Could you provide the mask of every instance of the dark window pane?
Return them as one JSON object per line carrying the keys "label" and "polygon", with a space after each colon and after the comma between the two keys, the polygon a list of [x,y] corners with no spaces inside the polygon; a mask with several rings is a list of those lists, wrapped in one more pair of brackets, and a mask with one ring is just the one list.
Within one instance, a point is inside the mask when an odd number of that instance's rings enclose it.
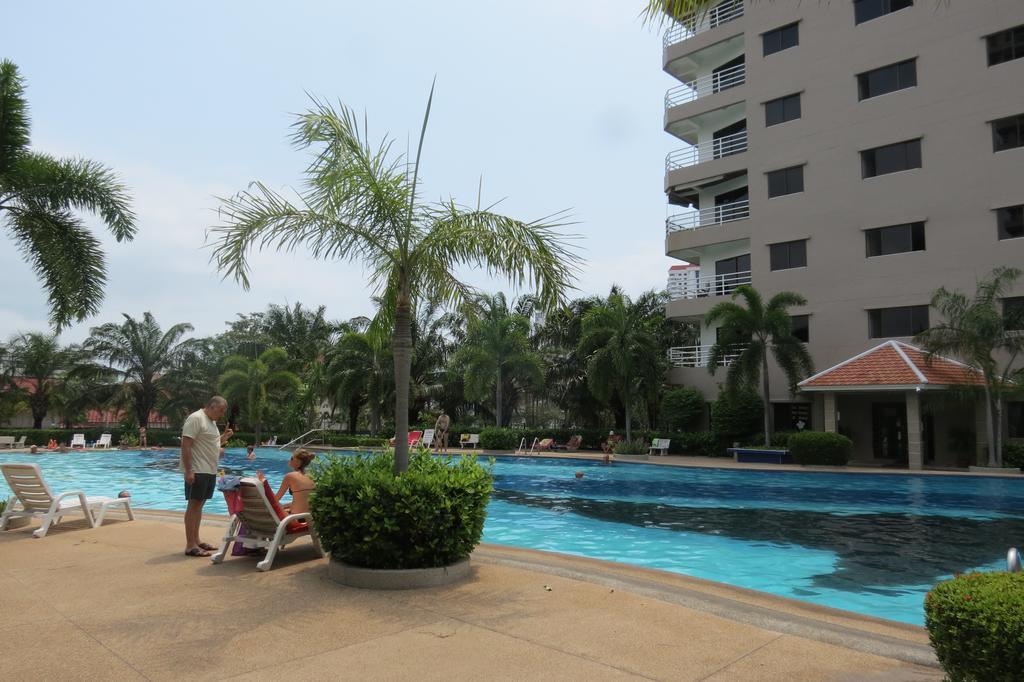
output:
{"label": "dark window pane", "polygon": [[770,267],[772,271],[802,267],[806,267],[807,262],[806,253],[806,240],[798,240],[794,241],[775,244],[770,245]]}
{"label": "dark window pane", "polygon": [[1024,237],[1024,206],[1011,206],[1002,208],[996,209],[998,232],[998,237],[1000,240]]}
{"label": "dark window pane", "polygon": [[796,316],[791,316],[791,332],[794,337],[805,343],[809,343],[809,315],[798,315]]}
{"label": "dark window pane", "polygon": [[993,139],[993,148],[996,152],[1019,147],[1024,146],[1024,115],[1019,115],[996,120],[991,123]]}
{"label": "dark window pane", "polygon": [[866,231],[866,250],[869,257],[924,250],[925,249],[924,222],[904,224],[871,229]]}
{"label": "dark window pane", "polygon": [[916,66],[916,58],[899,63],[897,66],[899,70],[899,88],[909,88],[917,85]]}
{"label": "dark window pane", "polygon": [[882,338],[912,336],[923,331],[928,328],[928,305],[878,309],[869,311],[869,333],[872,338]]}
{"label": "dark window pane", "polygon": [[1024,297],[1012,297],[1003,300],[1003,314],[1005,323],[1004,326],[1007,330],[1024,330]]}
{"label": "dark window pane", "polygon": [[863,100],[916,85],[916,60],[913,59],[872,70],[858,75],[858,93],[859,99]]}
{"label": "dark window pane", "polygon": [[913,140],[861,151],[862,161],[862,173],[865,178],[921,167],[921,155],[920,140]]}
{"label": "dark window pane", "polygon": [[800,192],[804,190],[803,181],[803,166],[797,166],[789,168],[772,171],[767,173],[768,187],[768,194],[769,198]]}
{"label": "dark window pane", "polygon": [[1007,408],[1008,426],[1010,438],[1024,438],[1024,402],[1007,402]]}
{"label": "dark window pane", "polygon": [[763,55],[766,56],[797,45],[799,41],[798,32],[798,24],[794,23],[762,34],[763,42]]}
{"label": "dark window pane", "polygon": [[1024,57],[1024,26],[1018,26],[986,37],[988,56],[988,64],[991,66]]}
{"label": "dark window pane", "polygon": [[855,24],[860,24],[896,11],[909,7],[913,5],[913,0],[854,0],[855,20]]}
{"label": "dark window pane", "polygon": [[792,120],[801,118],[800,93],[780,98],[765,103],[766,122],[766,126],[770,126]]}

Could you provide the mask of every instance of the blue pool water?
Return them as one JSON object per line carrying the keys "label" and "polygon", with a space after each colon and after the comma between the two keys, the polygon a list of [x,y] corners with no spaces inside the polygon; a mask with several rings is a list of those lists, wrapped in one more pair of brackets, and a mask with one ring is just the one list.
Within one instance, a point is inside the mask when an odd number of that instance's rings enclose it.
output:
{"label": "blue pool water", "polygon": [[[613,464],[540,458],[497,458],[495,487],[484,532],[485,542],[561,552],[667,570],[898,621],[922,624],[924,595],[937,581],[968,570],[1002,570],[1007,547],[1024,545],[1024,480],[999,478],[818,473],[658,467],[641,464]],[[184,504],[176,450],[141,452],[118,451],[44,455],[0,454],[0,462],[37,461],[53,489],[112,495],[130,489],[134,506],[182,510]],[[246,461],[243,450],[229,450],[223,462],[226,471],[251,474],[261,467],[275,486],[287,469],[288,453],[261,449],[255,462]],[[222,497],[216,495],[206,509],[226,514]],[[9,492],[0,479],[0,495]]]}

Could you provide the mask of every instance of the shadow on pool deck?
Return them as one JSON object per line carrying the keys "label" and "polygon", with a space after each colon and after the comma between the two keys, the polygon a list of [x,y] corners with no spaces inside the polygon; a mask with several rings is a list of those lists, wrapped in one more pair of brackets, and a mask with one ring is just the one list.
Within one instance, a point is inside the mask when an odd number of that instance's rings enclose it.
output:
{"label": "shadow on pool deck", "polygon": [[[114,521],[96,529],[70,521],[43,539],[31,538],[31,528],[0,533],[0,652],[6,677],[13,679],[93,678],[126,679],[315,677],[337,679],[489,679],[854,680],[939,680],[939,670],[891,658],[930,661],[923,630],[682,576],[604,562],[487,545],[475,552],[473,577],[457,586],[404,592],[381,592],[346,588],[328,581],[324,564],[304,541],[286,549],[268,573],[257,572],[252,557],[230,557],[221,565],[183,556],[180,516],[143,512],[136,522]],[[213,542],[223,531],[223,519],[210,519],[203,536]]]}

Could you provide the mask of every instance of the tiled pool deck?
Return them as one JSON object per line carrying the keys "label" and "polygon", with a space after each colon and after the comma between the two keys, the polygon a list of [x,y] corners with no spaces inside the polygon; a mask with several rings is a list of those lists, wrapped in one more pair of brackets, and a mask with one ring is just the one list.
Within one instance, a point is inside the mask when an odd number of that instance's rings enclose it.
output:
{"label": "tiled pool deck", "polygon": [[[326,578],[326,564],[302,541],[281,554],[272,572],[258,573],[251,558],[229,558],[221,566],[182,555],[181,517],[172,513],[144,512],[133,523],[115,519],[97,530],[70,519],[41,540],[32,538],[30,528],[0,533],[0,659],[5,677],[18,680],[81,679],[281,679],[476,679],[853,680],[941,680],[922,628],[873,619],[687,577],[611,563],[484,545],[475,553],[472,579],[456,586],[408,592],[375,592],[337,586]],[[223,517],[206,519],[203,538],[216,542],[226,521]]]}

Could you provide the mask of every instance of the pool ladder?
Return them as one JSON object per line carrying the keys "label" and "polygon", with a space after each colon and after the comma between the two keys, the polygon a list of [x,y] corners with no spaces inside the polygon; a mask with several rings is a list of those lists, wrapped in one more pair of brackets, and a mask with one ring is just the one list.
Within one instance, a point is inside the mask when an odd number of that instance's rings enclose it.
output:
{"label": "pool ladder", "polygon": [[1020,551],[1016,548],[1009,548],[1007,555],[1007,571],[1012,573],[1015,572],[1021,572],[1022,568],[1022,560]]}

